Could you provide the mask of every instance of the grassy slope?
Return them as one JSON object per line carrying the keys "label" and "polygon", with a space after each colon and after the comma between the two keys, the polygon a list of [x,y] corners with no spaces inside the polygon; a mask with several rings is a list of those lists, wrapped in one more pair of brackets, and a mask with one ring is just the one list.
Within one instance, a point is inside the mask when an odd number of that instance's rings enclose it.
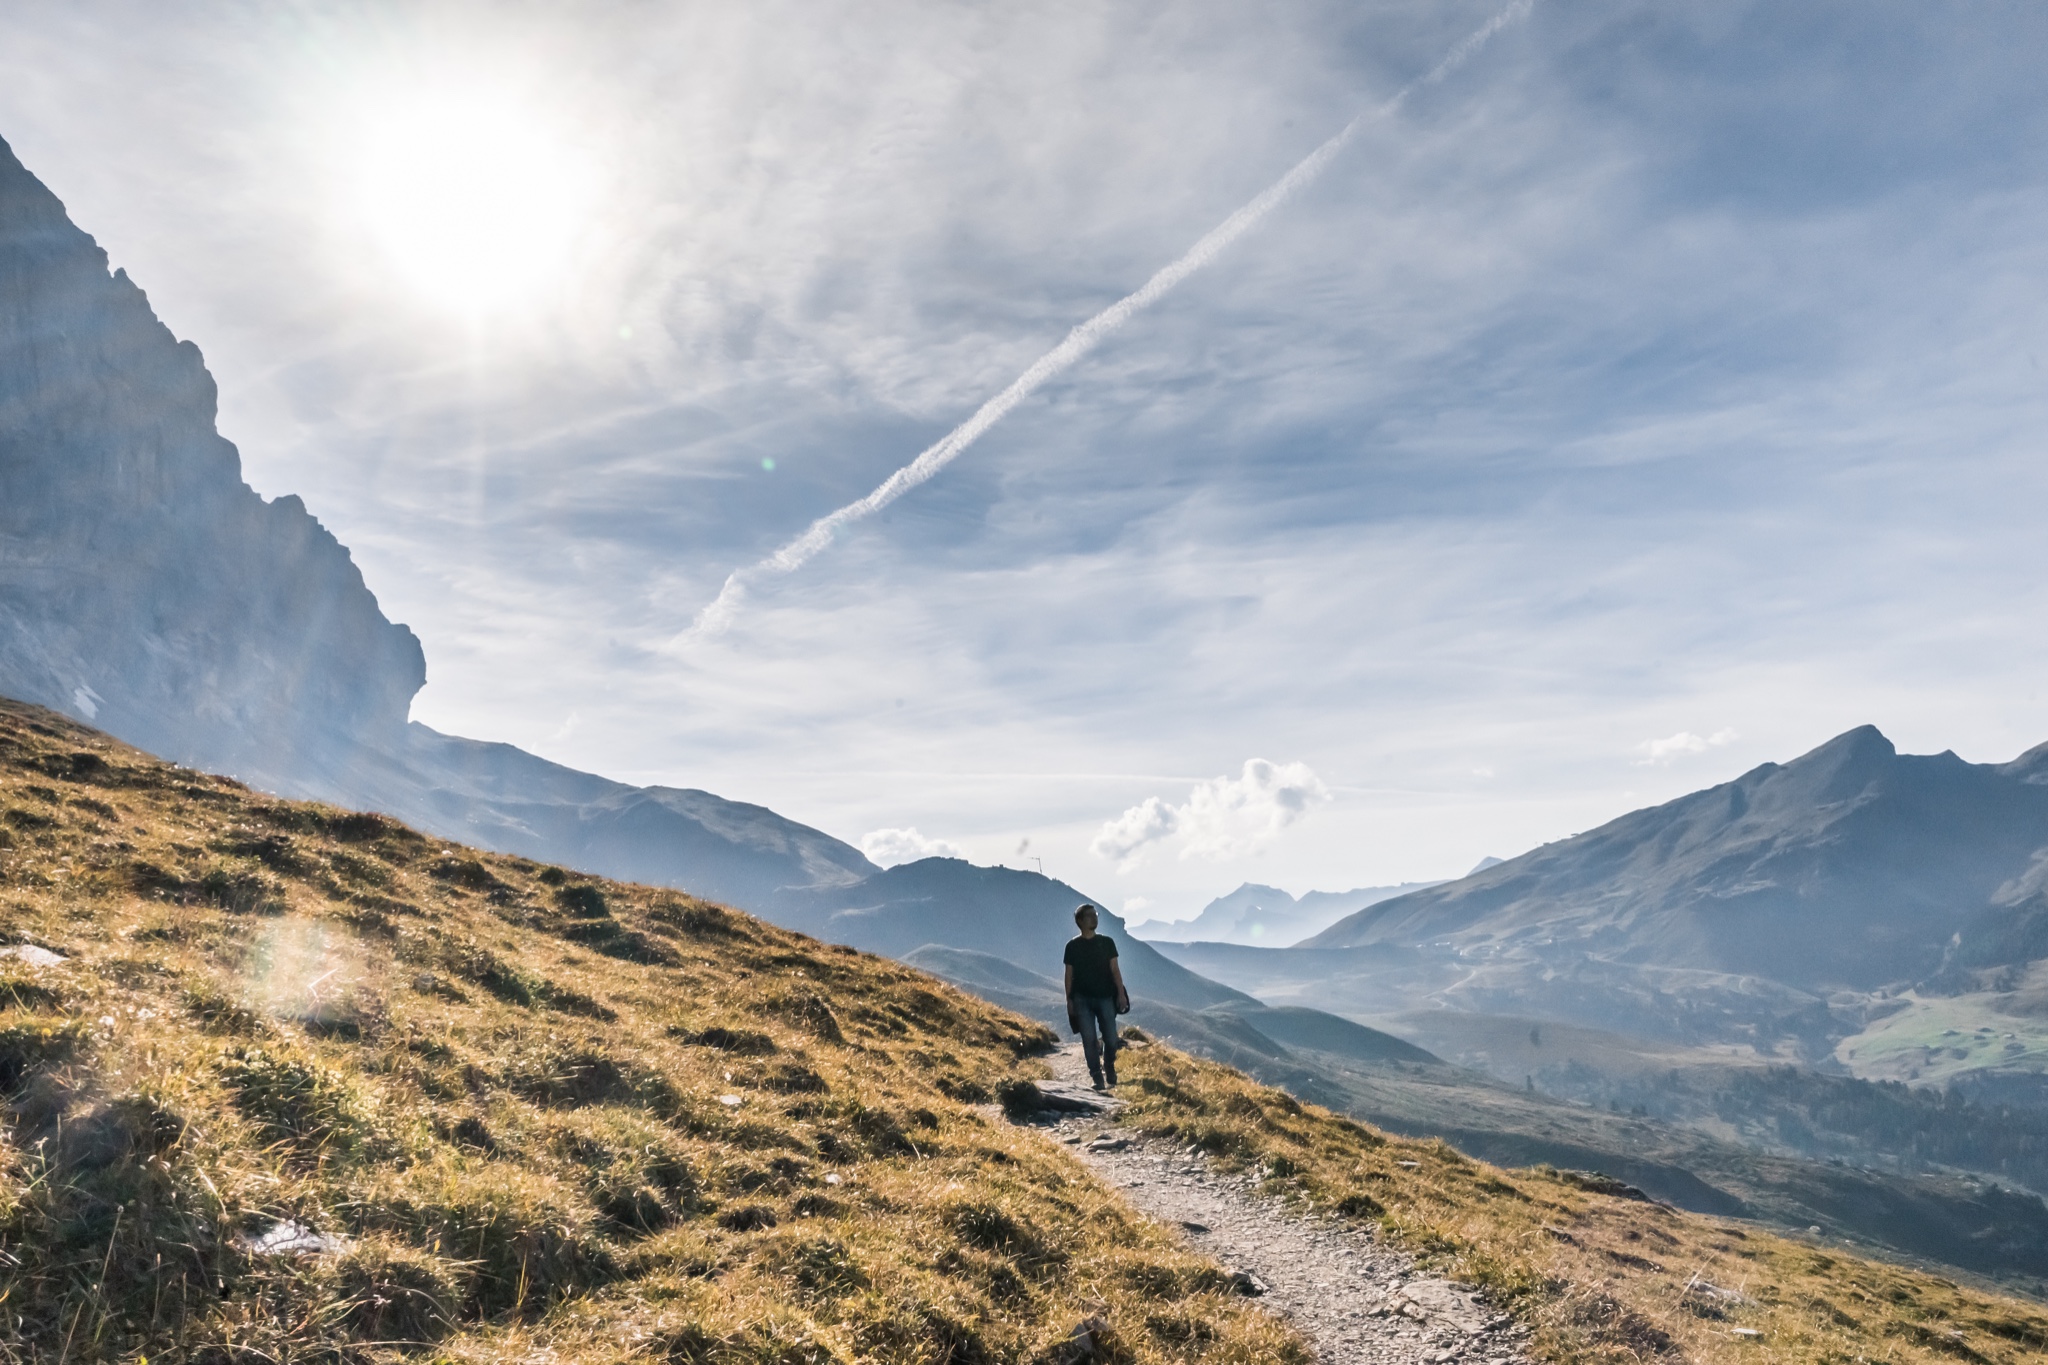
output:
{"label": "grassy slope", "polygon": [[[67,955],[57,967],[0,958],[0,1359],[190,1358],[214,1361],[376,1358],[431,1340],[432,1358],[759,1362],[1056,1360],[1074,1323],[1106,1320],[1122,1361],[1304,1361],[1298,1340],[1220,1287],[1216,1269],[1148,1228],[1040,1132],[1006,1126],[984,1102],[1008,1076],[1032,1074],[1044,1031],[894,964],[821,944],[672,892],[620,886],[438,844],[384,820],[267,798],[153,761],[42,711],[0,702],[0,909],[7,937]],[[1264,1169],[1276,1186],[1323,1210],[1374,1220],[1437,1266],[1491,1287],[1558,1361],[1635,1356],[1831,1361],[2033,1358],[2048,1333],[2043,1310],[1747,1229],[1589,1192],[1563,1177],[1494,1171],[1435,1143],[1392,1139],[1182,1054],[1151,1047],[1131,1056],[1132,1121]],[[242,1243],[285,1218],[347,1240],[336,1255],[266,1257]],[[1695,1273],[1757,1300],[1746,1304],[1684,1292]]]}
{"label": "grassy slope", "polygon": [[[376,1358],[431,1341],[433,1358],[758,1362],[1056,1360],[1076,1323],[1104,1319],[1121,1361],[1299,1362],[1300,1343],[1272,1319],[1224,1291],[1220,1272],[1139,1220],[1041,1131],[1009,1126],[985,1101],[1049,1039],[1043,1029],[890,962],[819,943],[676,893],[595,881],[518,860],[449,848],[381,818],[280,801],[158,762],[38,709],[0,702],[0,939],[62,953],[63,964],[0,959],[0,1360],[193,1359],[222,1362]],[[247,1243],[285,1219],[346,1242],[326,1255],[263,1255]]]}
{"label": "grassy slope", "polygon": [[1549,1359],[1822,1362],[2024,1361],[2048,1358],[2048,1312],[2039,1305],[1961,1287],[1940,1277],[1879,1263],[1719,1219],[1683,1213],[1591,1187],[1599,1183],[1546,1170],[1501,1171],[1466,1158],[1441,1142],[1398,1139],[1248,1080],[1238,1072],[1162,1048],[1140,1048],[1122,1066],[1133,1101],[1122,1121],[1211,1151],[1229,1165],[1262,1169],[1270,1187],[1321,1211],[1374,1221],[1392,1238],[1446,1273],[1485,1287],[1536,1331],[1537,1350]]}
{"label": "grassy slope", "polygon": [[2048,1068],[2048,1013],[2042,1009],[2042,979],[2048,964],[2036,963],[2027,975],[2032,989],[2022,992],[1973,992],[1951,996],[1922,996],[1910,992],[1898,1000],[1899,1008],[1874,1019],[1869,1027],[1839,1044],[1835,1055],[1858,1076],[1936,1084],[1971,1079],[1979,1073],[2039,1074]]}

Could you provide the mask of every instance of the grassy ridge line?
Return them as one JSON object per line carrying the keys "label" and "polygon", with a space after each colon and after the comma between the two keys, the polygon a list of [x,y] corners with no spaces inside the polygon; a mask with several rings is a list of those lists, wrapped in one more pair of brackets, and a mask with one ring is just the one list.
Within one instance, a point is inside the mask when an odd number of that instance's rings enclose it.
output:
{"label": "grassy ridge line", "polygon": [[1555,1361],[1813,1362],[2018,1362],[2048,1359],[2048,1313],[2040,1305],[1965,1289],[1948,1280],[1648,1202],[1624,1187],[1542,1168],[1507,1172],[1468,1159],[1441,1142],[1398,1139],[1249,1080],[1234,1070],[1157,1046],[1134,1049],[1123,1066],[1128,1104],[1120,1121],[1210,1152],[1228,1168],[1261,1170],[1269,1187],[1317,1211],[1375,1222],[1386,1236],[1443,1273],[1481,1286],[1534,1330],[1534,1349]]}
{"label": "grassy ridge line", "polygon": [[[380,817],[276,800],[150,758],[40,709],[0,701],[0,939],[15,947],[0,973],[0,1361],[185,1360],[212,1362],[530,1359],[792,1365],[858,1361],[1067,1365],[1075,1324],[1096,1321],[1095,1358],[1128,1364],[1306,1362],[1300,1340],[1102,1186],[1056,1142],[1004,1122],[988,1102],[1006,1078],[1041,1073],[1045,1030],[897,964],[809,939],[693,898],[445,845]],[[327,1241],[319,1255],[264,1251],[263,1236]]]}

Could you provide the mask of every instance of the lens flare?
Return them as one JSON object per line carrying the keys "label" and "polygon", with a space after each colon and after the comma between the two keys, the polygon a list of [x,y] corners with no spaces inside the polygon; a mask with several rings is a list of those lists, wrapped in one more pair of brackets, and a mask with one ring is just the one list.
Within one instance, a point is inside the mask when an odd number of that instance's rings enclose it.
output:
{"label": "lens flare", "polygon": [[314,1026],[328,1025],[359,1007],[360,946],[353,938],[317,921],[294,918],[274,923],[255,942],[242,970],[243,995],[251,1004],[269,1016],[303,1021]]}

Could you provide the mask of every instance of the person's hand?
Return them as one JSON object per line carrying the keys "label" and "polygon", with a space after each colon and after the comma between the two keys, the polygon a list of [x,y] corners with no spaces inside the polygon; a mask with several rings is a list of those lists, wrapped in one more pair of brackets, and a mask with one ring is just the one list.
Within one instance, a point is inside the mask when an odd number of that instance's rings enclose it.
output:
{"label": "person's hand", "polygon": [[1119,991],[1117,1012],[1121,1014],[1128,1014],[1131,1010],[1131,1005],[1128,993]]}
{"label": "person's hand", "polygon": [[1067,1010],[1067,1015],[1070,1031],[1077,1035],[1081,1032],[1079,1010],[1069,1002]]}

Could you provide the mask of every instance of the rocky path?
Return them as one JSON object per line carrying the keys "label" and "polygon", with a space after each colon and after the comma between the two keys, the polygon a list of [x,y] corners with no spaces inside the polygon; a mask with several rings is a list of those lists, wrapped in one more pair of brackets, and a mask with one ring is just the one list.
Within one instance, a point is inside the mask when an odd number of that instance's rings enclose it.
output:
{"label": "rocky path", "polygon": [[[1461,1286],[1417,1272],[1411,1259],[1379,1244],[1371,1235],[1348,1222],[1303,1216],[1257,1192],[1251,1180],[1214,1171],[1203,1158],[1181,1147],[1120,1132],[1102,1115],[1048,1114],[1046,1118],[1089,1164],[1147,1214],[1181,1229],[1190,1244],[1238,1273],[1245,1288],[1304,1332],[1324,1365],[1413,1365],[1418,1362],[1524,1365],[1521,1331]],[[1087,1075],[1077,1044],[1052,1058],[1056,1075],[1069,1086],[1087,1089]]]}

